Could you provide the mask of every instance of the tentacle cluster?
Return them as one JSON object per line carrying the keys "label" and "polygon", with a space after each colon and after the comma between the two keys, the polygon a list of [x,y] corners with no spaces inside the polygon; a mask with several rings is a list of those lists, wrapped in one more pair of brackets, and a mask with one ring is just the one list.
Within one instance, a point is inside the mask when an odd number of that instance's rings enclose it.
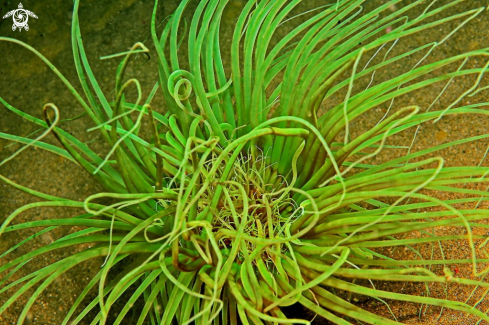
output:
{"label": "tentacle cluster", "polygon": [[[442,158],[431,155],[445,148],[488,138],[488,134],[440,145],[413,153],[411,147],[387,145],[389,137],[440,117],[461,114],[489,115],[484,102],[456,108],[463,98],[486,90],[481,84],[489,63],[474,69],[463,68],[468,59],[489,56],[487,50],[472,51],[429,64],[423,61],[442,42],[481,12],[483,8],[436,19],[431,18],[462,1],[456,0],[435,9],[429,4],[417,18],[409,18],[408,12],[425,1],[417,0],[400,7],[401,0],[392,0],[361,16],[361,0],[343,0],[306,12],[305,19],[282,38],[272,42],[275,31],[284,23],[293,24],[293,13],[300,0],[246,1],[233,29],[230,68],[221,57],[219,36],[226,0],[199,0],[188,27],[182,21],[190,0],[182,0],[173,15],[164,19],[162,31],[157,23],[158,4],[156,0],[150,28],[158,59],[159,79],[144,102],[139,81],[126,76],[127,67],[139,54],[151,51],[140,42],[130,50],[103,59],[123,58],[117,70],[114,99],[109,101],[97,83],[85,53],[78,20],[79,1],[75,1],[72,30],[74,60],[86,100],[43,55],[18,40],[0,37],[0,41],[17,43],[32,51],[58,75],[96,125],[91,130],[99,131],[112,149],[103,158],[58,125],[62,112],[53,103],[45,106],[44,121],[29,115],[0,100],[11,111],[46,130],[35,139],[0,133],[0,137],[26,145],[0,164],[7,163],[21,151],[33,145],[60,155],[81,166],[107,190],[79,202],[31,190],[0,175],[1,181],[44,200],[21,207],[3,221],[0,234],[36,227],[45,227],[38,236],[62,226],[81,226],[85,228],[2,264],[0,272],[9,272],[0,282],[0,294],[10,293],[0,307],[0,315],[29,289],[35,288],[17,321],[22,324],[35,300],[61,274],[85,261],[105,256],[102,269],[95,275],[68,312],[62,324],[79,324],[93,308],[100,307],[92,324],[121,324],[134,304],[141,301],[137,324],[245,324],[309,324],[312,319],[286,317],[283,308],[298,304],[336,324],[351,324],[353,320],[373,324],[400,324],[394,316],[381,316],[356,305],[337,291],[367,296],[385,303],[384,298],[455,309],[488,321],[487,313],[465,303],[430,297],[376,290],[375,280],[473,285],[489,288],[487,282],[459,278],[449,270],[449,264],[470,263],[475,276],[485,275],[489,270],[481,267],[488,237],[474,234],[472,228],[487,228],[483,221],[489,216],[487,191],[464,188],[460,184],[487,184],[487,167],[447,167]],[[443,110],[423,112],[418,106],[395,107],[394,99],[436,84],[467,76],[477,76],[475,84]],[[422,45],[400,54],[394,48],[399,40],[454,20],[462,23],[441,42]],[[10,278],[32,259],[53,250],[89,243],[96,245],[12,282]],[[13,224],[14,219],[26,210],[41,207],[85,208],[86,213],[75,217]],[[438,244],[443,257],[443,241],[466,240],[471,250],[470,258],[433,260],[415,246]],[[361,116],[386,103],[390,109],[377,124],[353,139],[349,125]],[[392,79],[376,82],[375,73],[411,56],[426,53],[414,67]],[[398,260],[379,249],[403,246],[412,250],[419,258]],[[464,235],[434,236],[434,229],[447,226],[464,227]],[[405,150],[398,158],[375,164],[373,160],[383,150]],[[145,119],[150,123],[151,141],[138,135]],[[51,131],[63,148],[40,141]],[[114,305],[126,291],[131,296],[116,314]],[[461,196],[456,199],[442,200],[432,193],[439,191]],[[98,297],[84,306],[83,299],[98,285]],[[138,95],[134,102],[126,101],[125,92],[134,86]],[[165,109],[151,102],[158,91],[163,93]],[[433,72],[461,62],[459,69],[432,76]],[[1,255],[2,259],[37,236],[31,236]],[[124,270],[113,278],[108,275],[118,263]],[[108,206],[98,203],[100,198],[109,198],[116,202]],[[370,78],[366,90],[356,87],[364,78]],[[444,271],[438,272],[421,266],[442,265]],[[184,63],[182,44],[188,44],[187,58]],[[468,209],[459,208],[460,204],[473,205]],[[423,236],[409,237],[414,230]],[[327,112],[319,114],[322,104]],[[80,305],[85,308],[74,316]]]}

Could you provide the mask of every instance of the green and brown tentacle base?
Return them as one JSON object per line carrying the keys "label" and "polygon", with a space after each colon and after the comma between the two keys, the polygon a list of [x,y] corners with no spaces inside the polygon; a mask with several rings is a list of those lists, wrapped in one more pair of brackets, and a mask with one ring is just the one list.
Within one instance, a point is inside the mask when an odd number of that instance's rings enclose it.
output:
{"label": "green and brown tentacle base", "polygon": [[[489,262],[486,246],[489,237],[472,233],[474,229],[486,229],[488,192],[459,185],[487,184],[487,166],[447,167],[437,153],[446,148],[488,138],[485,134],[413,152],[412,147],[388,145],[391,136],[447,116],[465,114],[487,119],[486,103],[458,105],[464,98],[488,89],[480,85],[489,64],[468,69],[464,64],[472,58],[487,59],[488,49],[469,52],[429,64],[423,61],[439,43],[422,44],[405,53],[393,50],[398,40],[448,22],[460,22],[447,38],[481,12],[484,7],[446,17],[445,11],[463,1],[456,0],[438,7],[429,4],[418,17],[411,19],[408,12],[425,1],[391,1],[360,16],[362,0],[339,0],[306,13],[302,22],[293,26],[294,9],[301,1],[246,1],[233,30],[230,67],[223,64],[219,41],[221,17],[228,0],[203,0],[198,3],[189,25],[182,23],[188,0],[182,0],[175,13],[158,24],[156,2],[151,25],[154,48],[138,42],[130,51],[103,57],[107,59],[122,57],[116,76],[115,95],[111,101],[104,95],[91,69],[81,40],[77,0],[73,9],[72,40],[75,65],[86,97],[82,96],[42,54],[18,40],[0,37],[0,41],[14,42],[34,52],[66,84],[111,148],[104,159],[58,125],[63,110],[50,103],[44,107],[44,121],[22,112],[0,98],[4,107],[45,129],[36,139],[0,133],[1,138],[25,144],[21,150],[35,146],[55,153],[85,168],[106,190],[79,202],[38,192],[0,176],[1,181],[43,200],[19,208],[3,221],[0,234],[38,227],[44,229],[0,255],[6,262],[1,265],[0,295],[7,295],[0,307],[0,315],[29,290],[33,290],[17,320],[21,325],[40,294],[63,273],[88,260],[104,257],[105,262],[72,306],[62,324],[79,324],[91,315],[91,324],[123,324],[135,303],[142,303],[134,324],[232,324],[310,324],[316,314],[334,324],[401,324],[394,313],[379,315],[351,302],[351,295],[362,295],[383,302],[395,300],[454,309],[489,322],[489,316],[478,307],[489,288],[482,278],[489,270],[482,264]],[[350,122],[401,96],[469,76],[476,82],[442,111],[428,110],[413,106],[392,107],[377,124],[354,138],[350,135]],[[126,76],[126,68],[138,53],[153,51],[158,58],[159,79],[143,103],[140,81]],[[430,296],[429,289],[433,283],[487,288],[474,305]],[[86,213],[74,217],[14,223],[15,218],[27,210],[45,207],[83,208]],[[95,245],[29,274],[22,273],[24,264],[53,250],[89,244]],[[69,225],[83,229],[17,257],[10,257],[17,248],[48,232]],[[424,54],[418,64],[393,78],[373,83],[375,73],[417,54]],[[377,282],[425,283],[427,290],[423,296],[376,289]],[[444,259],[443,242],[463,240],[470,246],[470,256],[462,260]],[[475,280],[459,278],[449,270],[452,264],[470,264]],[[373,159],[386,149],[401,152],[394,160],[379,161]],[[312,312],[288,317],[283,308],[300,305]],[[459,227],[463,233],[456,235],[434,235],[439,227]],[[277,40],[272,37],[283,23],[292,24],[289,33]],[[418,255],[413,259],[392,254],[400,246]],[[151,129],[150,141],[139,134],[144,120]],[[42,141],[49,133],[56,135],[61,148]],[[138,95],[135,102],[126,101],[125,92],[134,87]],[[438,250],[443,258],[435,260],[420,247]],[[157,92],[162,92],[166,107],[152,101]],[[99,294],[91,302],[84,301],[92,289]],[[354,86],[369,78],[368,88]],[[439,199],[441,191],[457,198]],[[20,151],[0,163],[9,163]],[[184,60],[183,44],[189,47]]]}

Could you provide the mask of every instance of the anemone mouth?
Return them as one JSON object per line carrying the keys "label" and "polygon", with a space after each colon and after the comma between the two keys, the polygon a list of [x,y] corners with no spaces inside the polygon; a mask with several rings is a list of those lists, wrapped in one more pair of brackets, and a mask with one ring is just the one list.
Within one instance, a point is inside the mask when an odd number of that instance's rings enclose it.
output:
{"label": "anemone mouth", "polygon": [[[196,219],[208,212],[212,215],[210,223],[219,248],[225,252],[235,245],[243,246],[248,254],[260,255],[270,271],[275,257],[265,249],[273,244],[266,241],[285,239],[291,236],[290,227],[304,212],[304,208],[296,203],[291,194],[292,184],[287,180],[287,176],[277,175],[273,168],[273,164],[269,164],[268,156],[259,149],[259,155],[254,155],[250,150],[241,153],[234,161],[227,176],[228,181],[219,181],[226,172],[229,161],[221,161],[206,189],[198,197],[195,211]],[[194,247],[199,251],[209,250],[201,227],[189,230],[183,237],[192,242]],[[203,164],[198,176],[199,181],[195,184],[197,188],[203,186],[216,163],[218,155],[213,153]],[[188,173],[184,181],[177,177],[168,182],[167,186],[176,192],[181,187],[186,188],[193,173]],[[168,201],[160,200],[159,204],[167,208],[178,203],[174,201]],[[283,253],[288,250],[283,244],[275,244],[275,250]],[[241,263],[245,258],[241,249],[236,256],[237,263]],[[225,194],[215,200],[219,186]],[[195,200],[190,196],[187,203],[192,205]],[[251,263],[256,264],[256,260]]]}

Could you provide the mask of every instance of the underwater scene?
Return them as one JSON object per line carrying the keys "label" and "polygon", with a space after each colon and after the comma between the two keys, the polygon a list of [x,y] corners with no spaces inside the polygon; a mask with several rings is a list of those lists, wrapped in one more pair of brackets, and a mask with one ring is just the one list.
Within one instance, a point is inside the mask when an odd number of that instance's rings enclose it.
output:
{"label": "underwater scene", "polygon": [[489,37],[488,0],[125,0],[23,1],[1,0],[0,5],[0,324],[82,325],[285,324],[489,324],[489,157]]}

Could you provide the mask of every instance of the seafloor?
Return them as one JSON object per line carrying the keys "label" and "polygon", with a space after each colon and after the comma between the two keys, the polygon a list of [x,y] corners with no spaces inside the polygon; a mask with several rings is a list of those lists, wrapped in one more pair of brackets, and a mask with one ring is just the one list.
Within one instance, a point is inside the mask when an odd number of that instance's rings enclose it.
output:
{"label": "seafloor", "polygon": [[[150,25],[153,2],[132,0],[82,1],[80,8],[81,29],[88,59],[103,91],[111,98],[118,59],[100,61],[98,57],[127,50],[138,40],[151,46]],[[63,84],[39,58],[17,44],[0,42],[0,96],[13,106],[41,119],[44,103],[54,102],[60,110],[62,119],[73,118],[83,113],[83,109],[77,103]],[[73,61],[70,36],[72,12],[72,1],[55,0],[51,1],[25,0],[22,5],[40,18],[29,18],[30,30],[20,32],[11,30],[12,19],[0,20],[0,36],[12,37],[31,45],[48,58],[81,93]],[[89,175],[79,167],[50,153],[30,148],[11,161],[0,167],[0,173],[18,183],[40,191],[81,201],[89,195],[102,190]],[[26,324],[61,324],[63,317],[84,287],[101,266],[103,260],[95,260],[69,271],[48,287],[28,314]],[[489,131],[487,117],[479,116],[445,117],[436,124],[426,124],[419,129],[412,151],[471,136],[485,134]],[[467,51],[489,47],[489,14],[486,10],[468,23],[431,53],[425,62],[431,62]],[[403,302],[386,301],[399,321],[409,324],[475,324],[476,320],[459,312],[433,307],[427,308]],[[446,160],[446,165],[453,166],[479,165],[489,166],[488,160],[482,161],[488,142],[481,141],[447,149],[440,153]],[[463,21],[459,20],[409,37],[398,42],[392,53],[401,53],[435,40],[441,40]],[[97,132],[85,133],[92,125],[90,119],[86,116],[61,123],[64,128],[98,152],[107,152],[103,141]],[[156,56],[153,49],[149,60],[143,56],[136,59],[128,73],[139,80],[146,96],[157,79]],[[36,199],[0,183],[0,222],[16,209]],[[37,130],[36,126],[10,112],[0,104],[0,132],[26,136]],[[442,90],[445,84],[438,84],[395,101],[392,110],[415,104],[426,110]],[[74,230],[63,227],[41,236],[0,261],[0,265],[22,254],[50,243]],[[430,109],[437,110],[445,108],[474,83],[475,78],[455,79],[440,99]],[[245,0],[231,0],[224,16],[222,35],[223,58],[229,58],[230,28]],[[80,211],[44,208],[31,210],[18,216],[14,222],[73,216]],[[51,252],[29,263],[13,278],[18,278],[50,263],[74,253],[78,248]],[[388,105],[384,105],[351,123],[352,136],[356,136],[376,123],[386,112]],[[404,60],[377,74],[376,80],[385,80],[413,67],[425,52],[420,56]],[[469,245],[462,241],[456,241],[442,246],[447,259],[469,258]],[[30,292],[0,316],[0,324],[15,324]],[[0,253],[39,230],[32,229],[13,234],[5,234],[0,239]],[[426,294],[423,285],[378,284],[377,288],[389,289],[412,294]],[[449,298],[458,301],[466,301],[473,288],[450,284],[446,292]],[[467,0],[447,11],[444,15],[453,14],[488,5],[488,0]],[[366,308],[385,315],[390,314],[385,305],[375,300],[355,297]],[[160,2],[158,21],[169,15],[179,1],[164,0]],[[0,138],[0,160],[6,158],[20,147]],[[394,137],[389,144],[411,145],[414,132],[410,131]],[[0,17],[17,8],[18,2],[1,0]],[[376,160],[380,161],[404,154],[403,149],[385,151]],[[471,268],[466,266],[451,267],[459,277],[471,277]],[[444,298],[445,293],[443,285],[431,285],[430,296]],[[483,102],[488,95],[487,91],[463,100],[459,105],[470,102]],[[313,0],[305,2],[299,9],[312,8],[333,1]],[[396,258],[416,258],[413,252],[407,249],[396,251]],[[465,230],[461,229],[437,229],[437,234],[462,234]],[[365,6],[365,12],[387,1],[367,0]],[[482,296],[483,290],[478,288],[468,303],[475,304]],[[471,67],[483,65],[485,59],[481,57],[466,63]],[[418,16],[430,1],[409,13],[410,18]],[[156,110],[163,111],[162,98],[158,96],[153,103]],[[431,255],[430,247],[416,247],[426,258]],[[357,89],[364,89],[370,80],[363,80],[356,85]],[[478,306],[485,311],[489,306],[489,297]],[[0,294],[0,304],[7,300],[10,292]],[[50,134],[45,140],[55,145],[56,141]],[[441,258],[439,249],[435,248],[433,258]],[[438,198],[449,199],[445,193],[435,193]],[[390,9],[395,10],[411,1],[406,1]],[[277,38],[287,31],[286,27],[281,29]],[[138,315],[137,304],[131,314]],[[187,10],[191,13],[197,0]],[[434,6],[439,6],[448,1],[439,1]],[[294,26],[303,18],[290,22]],[[453,72],[459,66],[449,66]],[[436,272],[441,272],[441,268],[432,268]],[[328,101],[322,108],[328,109]],[[315,320],[319,325],[325,321]],[[125,324],[132,324],[129,318]],[[479,188],[486,189],[481,183]]]}

